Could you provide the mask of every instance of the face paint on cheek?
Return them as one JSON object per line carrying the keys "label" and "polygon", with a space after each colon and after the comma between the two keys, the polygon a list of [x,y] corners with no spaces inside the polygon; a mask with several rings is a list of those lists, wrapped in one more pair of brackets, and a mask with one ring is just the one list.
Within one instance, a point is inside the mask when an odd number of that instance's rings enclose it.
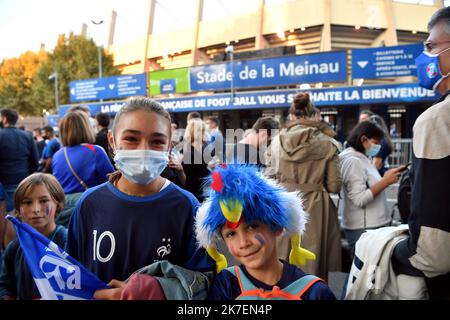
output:
{"label": "face paint on cheek", "polygon": [[228,247],[230,252],[233,256],[237,256],[237,253],[232,245],[230,244]]}
{"label": "face paint on cheek", "polygon": [[256,240],[257,239],[261,246],[264,246],[265,242],[266,243],[265,239],[262,235],[258,233],[258,234],[255,235]]}
{"label": "face paint on cheek", "polygon": [[51,208],[50,207],[46,207],[45,210],[46,217],[47,216],[49,216],[51,212]]}

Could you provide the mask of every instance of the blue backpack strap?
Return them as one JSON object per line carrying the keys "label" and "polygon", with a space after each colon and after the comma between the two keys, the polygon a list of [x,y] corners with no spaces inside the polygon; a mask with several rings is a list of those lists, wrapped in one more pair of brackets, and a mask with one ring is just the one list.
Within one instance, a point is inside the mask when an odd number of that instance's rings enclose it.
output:
{"label": "blue backpack strap", "polygon": [[235,266],[230,266],[232,267],[228,267],[224,270],[226,270],[231,273],[236,277]]}
{"label": "blue backpack strap", "polygon": [[304,294],[313,284],[319,281],[323,281],[322,279],[316,276],[312,275],[305,275],[289,285],[282,289],[283,291],[288,292],[294,295],[296,295],[300,293]]}
{"label": "blue backpack strap", "polygon": [[257,287],[253,285],[253,284],[248,278],[239,266],[235,266],[229,267],[224,270],[226,270],[233,274],[234,276],[238,278],[239,283],[241,291],[242,292],[257,289]]}

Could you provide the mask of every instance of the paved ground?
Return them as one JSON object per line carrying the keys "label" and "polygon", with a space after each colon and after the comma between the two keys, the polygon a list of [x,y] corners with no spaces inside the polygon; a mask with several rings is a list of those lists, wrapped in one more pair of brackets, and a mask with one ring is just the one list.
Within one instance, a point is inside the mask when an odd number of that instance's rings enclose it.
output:
{"label": "paved ground", "polygon": [[349,274],[342,272],[330,272],[328,276],[328,285],[338,300],[342,300],[345,295],[344,288],[345,284],[347,280],[347,275]]}

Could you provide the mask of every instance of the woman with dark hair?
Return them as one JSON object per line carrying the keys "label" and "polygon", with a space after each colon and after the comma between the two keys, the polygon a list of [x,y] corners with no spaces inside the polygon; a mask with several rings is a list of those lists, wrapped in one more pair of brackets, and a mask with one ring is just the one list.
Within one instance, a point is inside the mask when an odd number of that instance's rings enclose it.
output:
{"label": "woman with dark hair", "polygon": [[343,181],[343,185],[340,197],[339,212],[342,216],[342,226],[349,245],[352,250],[356,242],[366,229],[374,229],[391,224],[391,217],[388,211],[385,190],[388,186],[397,182],[401,172],[405,167],[401,167],[389,170],[381,177],[378,171],[372,164],[369,158],[377,154],[381,147],[379,143],[384,138],[384,133],[383,129],[372,121],[362,121],[352,131],[347,140],[349,147],[342,152],[339,156],[341,160],[341,172]]}
{"label": "woman with dark hair", "polygon": [[[341,253],[340,232],[337,211],[328,193],[336,193],[340,190],[341,182],[338,152],[340,145],[334,138],[335,132],[326,124],[316,120],[317,111],[308,93],[298,93],[295,97],[289,111],[291,121],[273,138],[267,154],[267,167],[266,174],[275,178],[290,191],[301,191],[305,211],[309,213],[308,227],[302,239],[302,246],[316,254],[316,261],[309,261],[303,269],[308,273],[315,274],[326,280],[329,271],[341,271]],[[282,237],[278,244],[279,257],[287,260],[290,250],[290,243],[288,237]]]}

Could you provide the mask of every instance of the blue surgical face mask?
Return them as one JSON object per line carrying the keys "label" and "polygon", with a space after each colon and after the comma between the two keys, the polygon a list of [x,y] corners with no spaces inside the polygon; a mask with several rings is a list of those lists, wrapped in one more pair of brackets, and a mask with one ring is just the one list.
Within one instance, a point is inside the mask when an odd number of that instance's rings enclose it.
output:
{"label": "blue surgical face mask", "polygon": [[169,160],[167,151],[145,150],[117,150],[114,159],[116,167],[124,176],[130,182],[142,185],[146,185],[152,182],[160,175],[167,165]]}
{"label": "blue surgical face mask", "polygon": [[419,85],[424,88],[431,90],[435,90],[442,81],[450,75],[450,72],[443,76],[439,66],[439,55],[446,51],[450,49],[448,48],[436,54],[432,54],[425,51],[420,54],[415,60],[416,65],[417,69],[418,79]]}
{"label": "blue surgical face mask", "polygon": [[373,156],[377,155],[381,148],[381,145],[379,144],[371,143],[371,145],[370,149],[366,150],[366,155],[369,157],[375,157]]}

